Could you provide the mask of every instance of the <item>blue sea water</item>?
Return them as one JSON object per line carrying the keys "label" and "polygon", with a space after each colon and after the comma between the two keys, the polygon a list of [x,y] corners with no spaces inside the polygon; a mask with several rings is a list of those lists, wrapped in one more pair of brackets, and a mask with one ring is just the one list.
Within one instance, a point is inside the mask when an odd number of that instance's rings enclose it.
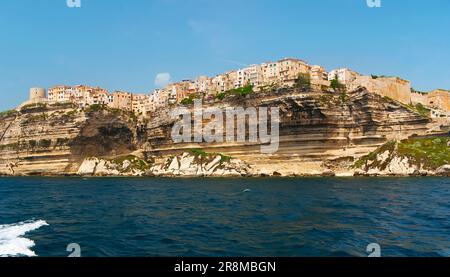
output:
{"label": "blue sea water", "polygon": [[366,248],[369,243],[379,243],[382,256],[450,256],[450,178],[372,178],[224,179],[91,178],[0,178],[0,256],[68,256],[67,245],[74,242],[80,245],[82,256],[118,257],[139,256],[325,256],[367,256]]}

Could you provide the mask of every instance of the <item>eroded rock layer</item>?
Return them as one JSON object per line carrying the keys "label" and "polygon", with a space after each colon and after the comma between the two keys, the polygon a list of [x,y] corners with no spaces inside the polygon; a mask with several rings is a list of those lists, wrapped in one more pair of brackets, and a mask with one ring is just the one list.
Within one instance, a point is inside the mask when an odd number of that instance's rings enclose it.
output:
{"label": "eroded rock layer", "polygon": [[241,160],[252,167],[252,171],[264,175],[288,175],[321,174],[335,163],[346,161],[350,163],[392,139],[403,139],[415,134],[420,135],[425,134],[432,124],[430,120],[396,102],[369,92],[363,88],[351,93],[321,92],[285,90],[263,94],[253,94],[246,97],[236,96],[205,105],[204,109],[212,106],[221,108],[246,107],[279,107],[280,115],[279,150],[272,154],[261,154],[261,143],[237,143],[233,142],[213,143],[172,143],[171,132],[175,120],[170,117],[169,110],[162,110],[152,116],[146,126],[137,123],[133,116],[123,112],[110,110],[91,110],[81,111],[69,106],[32,108],[0,119],[0,174],[11,175],[55,175],[76,174],[85,159],[92,157],[110,159],[139,151],[144,159],[177,155],[193,148],[199,148],[208,153],[220,153]]}
{"label": "eroded rock layer", "polygon": [[9,175],[62,175],[76,173],[81,163],[85,157],[96,156],[107,156],[123,154],[135,150],[136,130],[135,125],[126,115],[103,111],[81,111],[70,107],[32,108],[1,120],[0,127],[1,140],[0,145],[0,174]]}
{"label": "eroded rock layer", "polygon": [[430,120],[421,116],[402,105],[389,99],[370,93],[363,88],[352,93],[318,92],[304,92],[288,91],[263,95],[255,95],[246,98],[236,97],[214,105],[223,109],[239,106],[244,108],[251,107],[280,107],[280,142],[278,151],[273,154],[261,154],[260,143],[209,143],[197,144],[191,143],[173,144],[170,133],[173,122],[168,120],[169,115],[160,113],[156,116],[162,120],[153,122],[147,131],[147,136],[150,147],[146,148],[152,154],[171,154],[180,150],[196,147],[201,147],[204,151],[222,153],[239,158],[249,163],[261,173],[270,175],[276,172],[287,175],[321,174],[325,168],[324,163],[345,157],[355,159],[372,151],[389,140],[406,138],[412,135],[425,134],[429,128]]}

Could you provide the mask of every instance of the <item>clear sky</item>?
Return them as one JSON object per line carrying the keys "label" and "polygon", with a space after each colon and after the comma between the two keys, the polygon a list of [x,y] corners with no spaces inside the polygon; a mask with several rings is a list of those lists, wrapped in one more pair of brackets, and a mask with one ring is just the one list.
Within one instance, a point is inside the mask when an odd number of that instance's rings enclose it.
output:
{"label": "clear sky", "polygon": [[109,90],[124,90],[139,93],[152,91],[155,87],[155,78],[158,73],[168,72],[174,81],[190,78],[203,74],[210,76],[249,64],[289,57],[298,57],[312,64],[321,64],[328,70],[338,67],[348,67],[365,74],[394,75],[410,79],[417,90],[430,90],[436,88],[450,88],[450,0],[382,0],[382,8],[369,8],[364,0],[81,0],[82,8],[68,8],[65,0],[0,0],[0,110],[12,108],[26,100],[29,87],[36,86],[47,88],[59,84],[73,85],[77,84],[98,85]]}

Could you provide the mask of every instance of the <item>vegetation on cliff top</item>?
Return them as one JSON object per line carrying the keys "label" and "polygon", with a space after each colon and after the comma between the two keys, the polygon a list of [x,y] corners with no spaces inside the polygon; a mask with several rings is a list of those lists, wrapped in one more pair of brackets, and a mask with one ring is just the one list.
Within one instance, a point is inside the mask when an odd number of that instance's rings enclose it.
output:
{"label": "vegetation on cliff top", "polygon": [[424,118],[430,118],[430,113],[431,113],[430,109],[426,108],[426,107],[419,103],[415,104],[417,105],[410,104],[412,105],[407,105],[407,108],[420,115]]}
{"label": "vegetation on cliff top", "polygon": [[43,112],[47,110],[47,104],[43,103],[36,103],[34,104],[29,104],[21,107],[20,110],[21,113],[26,113],[39,112]]}
{"label": "vegetation on cliff top", "polygon": [[[446,137],[439,137],[437,138],[415,138],[399,141],[390,141],[380,147],[374,151],[356,161],[353,167],[356,168],[377,168],[384,170],[389,164],[392,159],[396,156],[400,158],[407,158],[410,164],[427,169],[434,170],[442,166],[450,163],[450,148],[449,146],[450,138]],[[378,159],[379,155],[384,154],[387,150],[390,156],[384,160]]]}
{"label": "vegetation on cliff top", "polygon": [[106,111],[111,113],[115,115],[122,116],[127,116],[131,121],[136,122],[137,122],[137,116],[132,112],[119,109],[111,108],[106,105],[96,104],[92,104],[94,105],[91,105],[85,109],[85,112],[89,114],[92,113],[94,113],[102,111]]}
{"label": "vegetation on cliff top", "polygon": [[223,100],[225,97],[230,96],[236,95],[239,96],[244,97],[254,92],[253,90],[254,86],[250,84],[246,85],[246,86],[233,89],[220,93],[219,93],[214,97],[219,100]]}
{"label": "vegetation on cliff top", "polygon": [[8,111],[0,112],[0,119],[2,119],[15,116],[16,114],[17,116],[17,111],[15,110],[6,110]]}
{"label": "vegetation on cliff top", "polygon": [[310,89],[311,87],[311,78],[309,74],[301,73],[300,73],[295,81],[295,87],[297,88]]}
{"label": "vegetation on cliff top", "polygon": [[448,146],[450,138],[446,138],[442,137],[442,138],[413,139],[409,139],[398,143],[398,147],[397,151],[399,155],[404,157],[408,157],[410,161],[417,165],[423,164],[426,168],[435,169],[447,164],[450,164],[450,147]]}
{"label": "vegetation on cliff top", "polygon": [[374,151],[362,157],[354,163],[354,168],[371,167],[386,168],[387,164],[382,164],[378,161],[377,157],[388,150],[391,154],[395,149],[397,141],[389,141],[378,148]]}
{"label": "vegetation on cliff top", "polygon": [[345,85],[340,83],[340,82],[337,76],[334,76],[336,77],[332,80],[331,81],[331,85],[330,83],[331,88],[332,88],[336,91],[346,90],[345,89]]}
{"label": "vegetation on cliff top", "polygon": [[180,103],[181,104],[186,106],[191,105],[194,103],[194,100],[202,100],[203,95],[195,94],[190,94],[189,96],[181,100]]}

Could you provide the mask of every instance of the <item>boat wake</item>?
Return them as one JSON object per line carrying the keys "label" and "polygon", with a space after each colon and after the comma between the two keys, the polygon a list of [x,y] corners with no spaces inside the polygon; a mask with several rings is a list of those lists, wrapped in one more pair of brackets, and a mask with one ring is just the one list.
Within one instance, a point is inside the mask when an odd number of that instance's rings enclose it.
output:
{"label": "boat wake", "polygon": [[26,233],[38,229],[43,226],[49,225],[43,220],[31,220],[12,224],[0,225],[0,257],[8,257],[27,256],[29,257],[36,256],[35,252],[30,249],[35,246],[34,241],[23,237]]}

